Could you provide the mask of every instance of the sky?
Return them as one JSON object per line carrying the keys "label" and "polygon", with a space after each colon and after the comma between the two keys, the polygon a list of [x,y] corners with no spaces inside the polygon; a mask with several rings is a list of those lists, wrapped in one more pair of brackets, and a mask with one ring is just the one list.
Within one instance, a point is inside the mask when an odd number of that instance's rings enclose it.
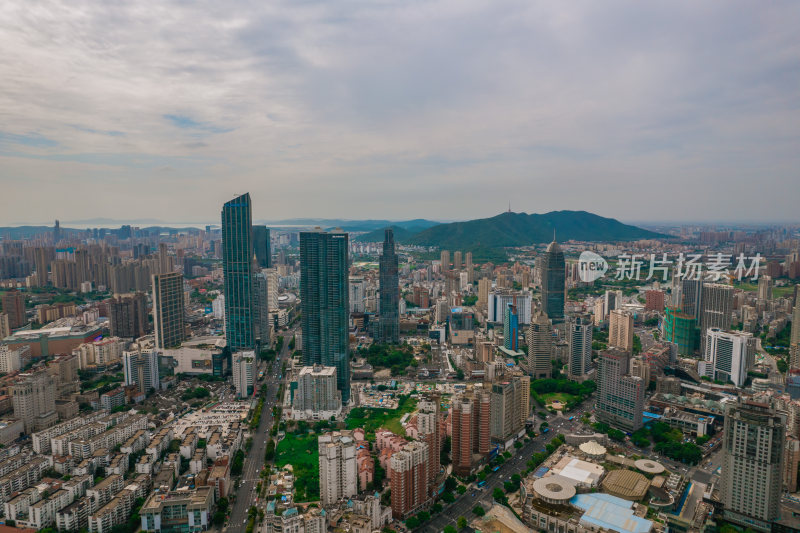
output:
{"label": "sky", "polygon": [[508,209],[529,213],[565,209],[585,210],[626,221],[800,221],[800,2],[596,1],[351,0],[104,1],[3,0],[0,4],[0,205],[0,225],[107,218],[131,220],[216,221],[224,201],[249,190],[255,219],[275,220],[293,217],[462,220],[492,216]]}

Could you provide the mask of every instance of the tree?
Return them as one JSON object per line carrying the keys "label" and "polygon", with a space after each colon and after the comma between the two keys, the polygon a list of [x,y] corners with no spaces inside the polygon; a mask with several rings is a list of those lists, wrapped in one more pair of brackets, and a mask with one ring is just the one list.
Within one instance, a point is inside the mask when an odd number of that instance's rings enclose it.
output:
{"label": "tree", "polygon": [[451,525],[449,525],[444,528],[444,533],[457,533],[457,532],[456,528]]}
{"label": "tree", "polygon": [[478,505],[477,505],[472,510],[475,515],[481,517],[485,515],[486,513],[482,506]]}
{"label": "tree", "polygon": [[419,517],[420,522],[427,522],[430,518],[430,513],[426,511],[423,511],[417,514],[418,519]]}
{"label": "tree", "polygon": [[416,516],[412,516],[405,521],[405,525],[410,529],[412,530],[416,528],[420,525],[420,520]]}
{"label": "tree", "polygon": [[457,526],[459,530],[464,529],[467,525],[467,521],[465,517],[463,516],[459,516],[457,520]]}
{"label": "tree", "polygon": [[504,496],[503,490],[498,487],[493,490],[493,499],[499,502],[503,500]]}
{"label": "tree", "polygon": [[452,503],[455,501],[455,497],[452,492],[444,492],[442,495],[442,500],[446,503]]}

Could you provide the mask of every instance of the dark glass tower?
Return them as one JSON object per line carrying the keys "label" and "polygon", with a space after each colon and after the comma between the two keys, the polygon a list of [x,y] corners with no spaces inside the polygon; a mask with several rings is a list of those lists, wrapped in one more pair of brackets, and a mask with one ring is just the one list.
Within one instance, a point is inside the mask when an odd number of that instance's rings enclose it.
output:
{"label": "dark glass tower", "polygon": [[349,268],[348,251],[348,234],[341,232],[325,232],[319,231],[300,233],[301,280],[300,285],[302,320],[303,361],[305,365],[319,364],[337,367],[337,386],[341,393],[343,402],[349,401],[350,392],[349,342],[348,320],[349,316],[348,273]]}
{"label": "dark glass tower", "polygon": [[395,245],[392,229],[386,229],[382,255],[379,260],[380,302],[380,312],[378,342],[398,344],[399,340],[399,288],[398,257],[395,251]]}
{"label": "dark glass tower", "polygon": [[253,253],[251,207],[250,194],[246,193],[224,204],[222,211],[222,245],[227,345],[233,351],[254,348],[252,287],[253,283]]}
{"label": "dark glass tower", "polygon": [[542,292],[541,296],[542,310],[554,324],[564,322],[565,296],[565,257],[560,247],[554,239],[548,246],[545,253],[542,268]]}
{"label": "dark glass tower", "polygon": [[271,256],[270,229],[263,225],[253,226],[253,241],[254,251],[257,263],[260,268],[270,268],[272,265]]}

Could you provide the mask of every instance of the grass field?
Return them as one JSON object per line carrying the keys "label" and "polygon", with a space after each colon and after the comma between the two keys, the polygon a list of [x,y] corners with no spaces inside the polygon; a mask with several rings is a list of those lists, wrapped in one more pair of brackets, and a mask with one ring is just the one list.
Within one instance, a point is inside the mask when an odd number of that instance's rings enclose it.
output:
{"label": "grass field", "polygon": [[289,433],[276,446],[275,466],[282,467],[288,464],[292,465],[295,478],[295,496],[297,502],[319,500],[319,460],[317,438],[318,434],[311,434],[300,436]]}
{"label": "grass field", "polygon": [[558,400],[565,404],[572,402],[577,402],[581,399],[578,397],[567,393],[559,392],[555,392],[551,393],[547,393],[540,395],[547,405],[554,400]]}
{"label": "grass field", "polygon": [[416,400],[408,398],[402,398],[398,409],[393,410],[383,409],[355,408],[350,411],[345,421],[348,429],[363,428],[367,434],[373,433],[378,429],[382,427],[387,429],[398,435],[404,436],[405,432],[399,421],[405,414],[414,411],[416,404]]}

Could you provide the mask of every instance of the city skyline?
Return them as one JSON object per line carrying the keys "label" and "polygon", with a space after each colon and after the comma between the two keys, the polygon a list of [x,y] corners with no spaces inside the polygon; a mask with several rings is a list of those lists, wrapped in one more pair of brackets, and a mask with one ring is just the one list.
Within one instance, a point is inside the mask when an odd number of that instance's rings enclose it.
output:
{"label": "city skyline", "polygon": [[[459,219],[495,215],[513,198],[533,199],[519,210],[583,209],[632,220],[793,220],[799,194],[792,184],[800,161],[795,25],[800,7],[793,3],[730,6],[687,2],[656,6],[617,1],[599,5],[507,2],[489,5],[445,2],[423,5],[398,4],[314,3],[232,7],[228,5],[159,5],[159,9],[89,4],[77,8],[54,0],[31,12],[23,1],[5,3],[4,17],[11,22],[0,33],[4,77],[0,99],[0,180],[4,184],[3,223],[83,218],[85,198],[92,198],[94,216],[163,218],[166,212],[182,220],[213,213],[232,185],[259,198],[260,209],[278,219],[294,215],[291,199],[298,188],[316,192],[303,199],[304,215],[335,217],[358,205],[364,217]],[[437,201],[454,190],[460,191],[460,202]],[[774,194],[749,194],[757,186]],[[657,190],[661,202],[651,202],[652,190]],[[37,202],[11,201],[34,196]]]}

